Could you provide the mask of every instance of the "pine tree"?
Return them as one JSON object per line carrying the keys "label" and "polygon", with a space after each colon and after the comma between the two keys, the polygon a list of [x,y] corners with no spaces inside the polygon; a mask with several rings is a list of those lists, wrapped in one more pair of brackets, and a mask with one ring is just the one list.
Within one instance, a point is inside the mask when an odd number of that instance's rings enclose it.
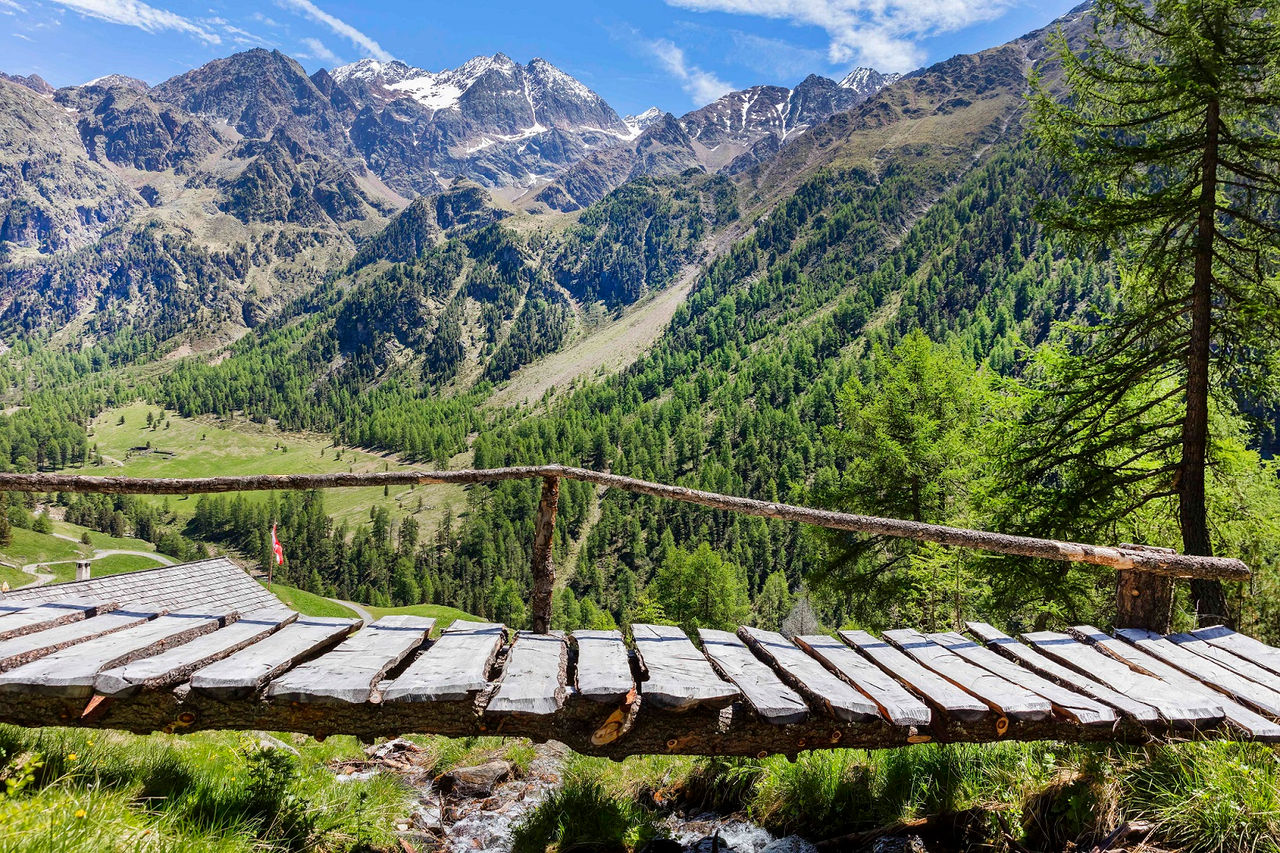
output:
{"label": "pine tree", "polygon": [[[1206,463],[1211,462],[1210,403],[1216,392],[1228,406],[1233,392],[1258,399],[1271,390],[1280,333],[1280,90],[1280,0],[1101,0],[1096,8],[1096,29],[1076,53],[1060,35],[1056,49],[1069,93],[1061,98],[1041,79],[1033,97],[1035,134],[1046,157],[1068,173],[1065,197],[1040,205],[1039,218],[1078,245],[1114,253],[1125,289],[1120,311],[1078,342],[1085,358],[1062,392],[1057,418],[1062,425],[1101,400],[1119,404],[1130,388],[1161,385],[1181,403],[1179,423],[1149,422],[1131,434],[1141,453],[1176,441],[1181,453],[1175,467],[1151,465],[1149,494],[1176,493],[1183,549],[1187,554],[1212,555],[1205,494]],[[1192,581],[1192,591],[1203,621],[1227,617],[1221,585],[1215,581]],[[1135,405],[1135,419],[1146,411]]]}

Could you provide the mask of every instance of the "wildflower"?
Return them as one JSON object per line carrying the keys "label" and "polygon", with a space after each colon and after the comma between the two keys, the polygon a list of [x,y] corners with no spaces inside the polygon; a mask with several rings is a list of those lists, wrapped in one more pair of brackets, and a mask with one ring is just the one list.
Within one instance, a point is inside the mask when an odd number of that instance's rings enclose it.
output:
{"label": "wildflower", "polygon": [[84,818],[87,814],[85,809],[81,808],[75,812],[75,818]]}
{"label": "wildflower", "polygon": [[77,761],[78,757],[77,753],[72,752],[67,756],[68,760],[73,762]]}

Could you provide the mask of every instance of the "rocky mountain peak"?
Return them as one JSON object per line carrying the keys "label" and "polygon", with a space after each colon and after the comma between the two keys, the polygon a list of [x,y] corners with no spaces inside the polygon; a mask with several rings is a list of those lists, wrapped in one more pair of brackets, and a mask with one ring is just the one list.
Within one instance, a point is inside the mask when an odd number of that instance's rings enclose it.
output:
{"label": "rocky mountain peak", "polygon": [[11,75],[0,71],[0,79],[8,81],[24,87],[39,94],[47,96],[52,96],[56,89],[37,74],[25,75]]}
{"label": "rocky mountain peak", "polygon": [[145,81],[129,76],[117,74],[109,74],[89,81],[82,85],[86,87],[93,87],[108,88],[123,87],[138,92],[144,93],[149,91],[151,87]]}
{"label": "rocky mountain peak", "polygon": [[897,73],[884,74],[872,68],[866,67],[858,67],[849,72],[838,84],[840,88],[854,91],[867,98],[884,87],[890,85],[900,79],[902,75]]}

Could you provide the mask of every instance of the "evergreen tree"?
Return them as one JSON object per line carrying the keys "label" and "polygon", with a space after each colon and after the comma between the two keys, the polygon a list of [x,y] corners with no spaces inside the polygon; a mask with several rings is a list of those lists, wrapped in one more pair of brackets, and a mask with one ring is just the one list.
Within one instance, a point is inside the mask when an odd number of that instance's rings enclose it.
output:
{"label": "evergreen tree", "polygon": [[[1189,554],[1212,555],[1206,496],[1206,465],[1211,462],[1211,396],[1244,393],[1256,399],[1269,393],[1280,335],[1280,158],[1280,0],[1102,0],[1096,7],[1096,31],[1076,53],[1059,37],[1057,48],[1068,91],[1063,99],[1043,79],[1036,84],[1034,129],[1046,158],[1065,169],[1070,181],[1066,197],[1040,205],[1039,216],[1081,246],[1114,251],[1125,283],[1121,310],[1078,342],[1084,356],[1064,387],[1040,448],[1051,462],[1059,455],[1051,436],[1089,407],[1121,405],[1130,389],[1167,384],[1167,396],[1180,402],[1179,419],[1136,422],[1147,410],[1138,404],[1119,426],[1140,453],[1178,443],[1177,466],[1152,465],[1146,478],[1150,494],[1176,493],[1183,550]],[[1203,622],[1227,618],[1221,585],[1213,581],[1191,582]]]}

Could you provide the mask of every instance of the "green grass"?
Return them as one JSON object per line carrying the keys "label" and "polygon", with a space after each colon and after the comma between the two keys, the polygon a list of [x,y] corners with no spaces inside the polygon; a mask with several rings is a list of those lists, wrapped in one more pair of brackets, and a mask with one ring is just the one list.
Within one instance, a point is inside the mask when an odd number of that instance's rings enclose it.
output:
{"label": "green grass", "polygon": [[0,583],[7,583],[10,589],[15,589],[30,584],[34,579],[31,575],[27,574],[16,568],[4,565],[0,565]]}
{"label": "green grass", "polygon": [[[125,554],[113,554],[92,561],[91,576],[96,577],[112,575],[160,567],[165,564],[144,556]],[[75,570],[75,562],[48,563],[45,570],[55,575],[55,584],[74,580]]]}
{"label": "green grass", "polygon": [[69,561],[73,561],[89,554],[89,549],[75,542],[71,542],[48,534],[43,534],[13,526],[11,544],[0,548],[0,560],[17,565]]}
{"label": "green grass", "polygon": [[[103,468],[71,469],[85,473],[157,477],[184,477],[284,473],[365,472],[414,468],[392,457],[346,448],[338,460],[329,437],[286,432],[240,419],[225,422],[210,418],[184,418],[168,412],[158,429],[147,429],[145,415],[159,411],[158,407],[137,403],[104,412],[92,421],[90,442],[104,458]],[[386,497],[380,488],[326,490],[325,509],[339,521],[367,523],[371,506],[385,506],[396,518],[411,514],[419,521],[422,536],[432,535],[447,506],[462,508],[466,502],[462,488],[451,484],[395,488]],[[194,512],[195,499],[170,498],[170,506],[179,516],[188,517]],[[246,492],[246,499],[266,501],[269,492]],[[155,497],[146,499],[161,505],[165,498]]]}
{"label": "green grass", "polygon": [[1150,823],[1152,848],[1199,853],[1280,853],[1280,752],[1266,744],[1213,742],[1144,747],[1012,742],[981,745],[922,745],[873,751],[837,750],[803,753],[793,761],[777,756],[761,760],[634,757],[621,762],[575,756],[565,765],[565,790],[539,807],[515,833],[517,851],[544,849],[549,843],[622,849],[651,830],[653,813],[669,807],[743,814],[778,835],[797,833],[816,841],[877,829],[900,834],[905,821],[930,849],[1050,850],[1090,849],[1125,821]]}
{"label": "green grass", "polygon": [[102,550],[127,550],[149,552],[156,552],[156,546],[148,541],[131,537],[115,537],[75,524],[61,520],[52,521],[54,532],[80,541],[85,532],[89,533],[91,543],[89,547]]}
{"label": "green grass", "polygon": [[0,850],[10,853],[103,853],[107,851],[214,851],[236,853],[271,850],[366,851],[395,849],[394,820],[407,814],[411,793],[394,777],[382,774],[368,780],[338,783],[323,763],[332,759],[363,757],[356,740],[337,736],[321,744],[301,736],[279,736],[300,753],[299,757],[253,736],[230,733],[200,733],[179,737],[164,735],[138,737],[109,732],[57,729],[28,730],[0,725],[0,777],[6,780],[8,793],[0,794]]}
{"label": "green grass", "polygon": [[459,619],[474,621],[486,621],[481,618],[452,607],[437,605],[424,604],[389,608],[369,606],[365,607],[376,619],[389,615],[409,615],[435,618],[433,632],[437,633]]}
{"label": "green grass", "polygon": [[358,618],[357,614],[349,608],[312,593],[299,589],[279,584],[271,584],[268,589],[292,609],[304,615],[341,618]]}

